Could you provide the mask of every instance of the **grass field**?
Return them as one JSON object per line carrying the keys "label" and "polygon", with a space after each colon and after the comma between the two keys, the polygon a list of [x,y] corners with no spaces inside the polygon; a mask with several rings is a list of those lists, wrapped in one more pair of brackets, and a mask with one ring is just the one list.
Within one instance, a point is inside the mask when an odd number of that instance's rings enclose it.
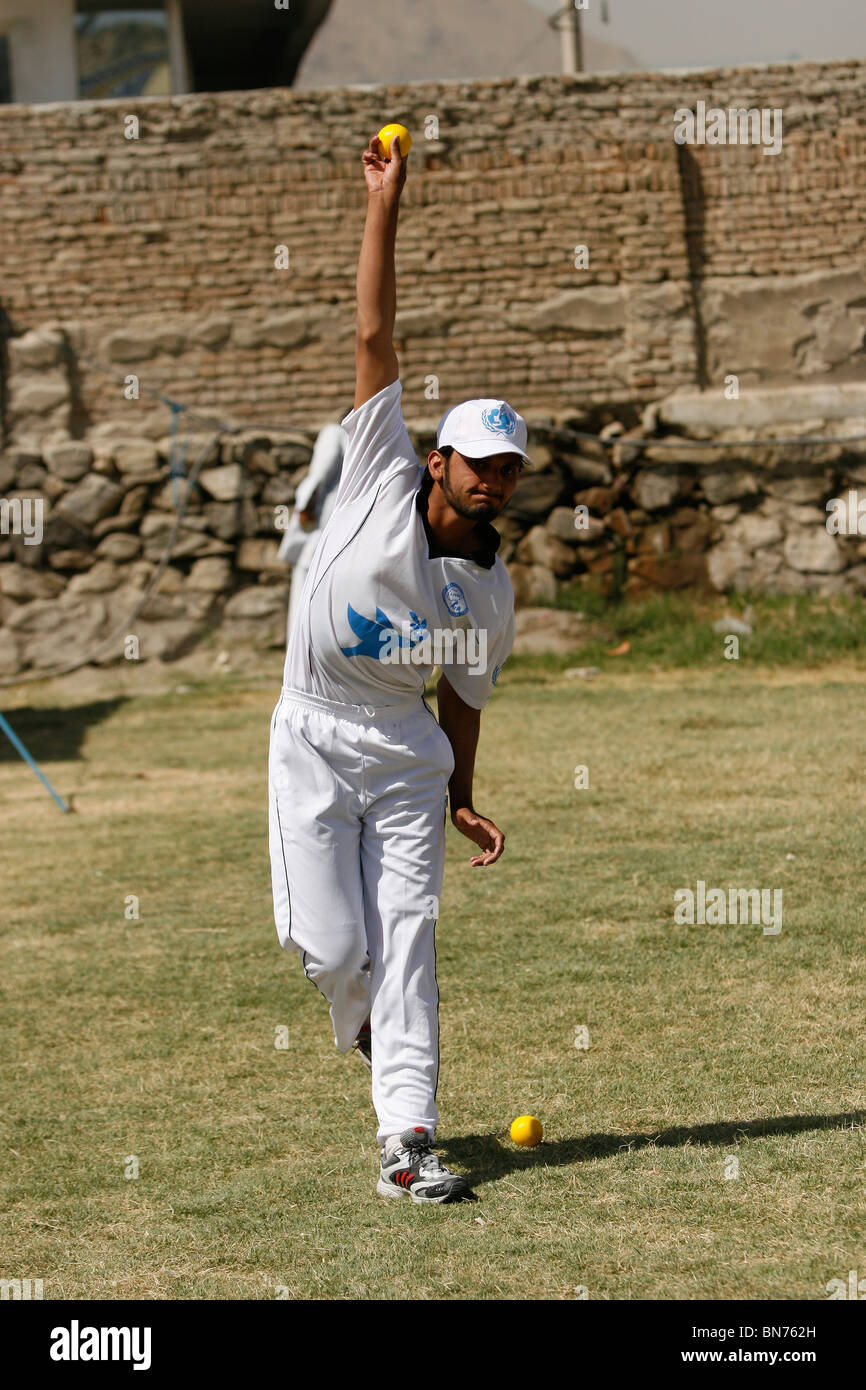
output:
{"label": "grass field", "polygon": [[[814,665],[722,661],[718,637],[700,660],[653,671],[612,660],[595,682],[578,681],[547,661],[512,661],[484,718],[475,803],[506,829],[509,844],[500,865],[471,870],[471,846],[451,829],[438,941],[442,1044],[440,1151],[475,1181],[478,1203],[426,1210],[376,1197],[375,1123],[364,1066],[335,1050],[324,1001],[277,945],[271,912],[265,786],[268,727],[282,660],[270,652],[256,677],[221,677],[159,694],[64,700],[45,687],[16,692],[1,707],[77,813],[65,817],[1,738],[4,1160],[1,1277],[42,1277],[47,1298],[571,1299],[583,1288],[591,1299],[825,1299],[827,1281],[866,1269],[864,1093],[863,724],[866,672],[857,653]],[[674,925],[674,892],[701,879],[709,885],[783,889],[783,927]],[[506,1135],[510,1119],[527,1111],[543,1120],[546,1140],[535,1150],[516,1150]],[[575,765],[588,766],[589,788],[574,788]],[[129,894],[139,899],[139,920],[124,916]],[[288,1049],[274,1047],[278,1027],[288,1028]],[[590,1046],[574,1046],[583,1024]]]}

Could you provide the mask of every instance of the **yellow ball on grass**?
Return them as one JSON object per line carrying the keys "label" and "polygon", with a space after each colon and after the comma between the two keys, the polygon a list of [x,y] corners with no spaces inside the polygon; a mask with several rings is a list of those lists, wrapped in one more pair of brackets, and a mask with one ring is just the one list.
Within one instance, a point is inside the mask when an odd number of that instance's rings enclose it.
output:
{"label": "yellow ball on grass", "polygon": [[538,1119],[530,1115],[523,1115],[516,1118],[510,1126],[510,1137],[515,1144],[524,1147],[532,1147],[538,1144],[543,1137],[543,1127]]}

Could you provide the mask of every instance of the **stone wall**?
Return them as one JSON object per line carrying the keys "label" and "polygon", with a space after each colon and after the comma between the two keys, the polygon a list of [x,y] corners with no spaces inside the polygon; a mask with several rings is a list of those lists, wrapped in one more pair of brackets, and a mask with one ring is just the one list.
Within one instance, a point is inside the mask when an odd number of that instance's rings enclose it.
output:
{"label": "stone wall", "polygon": [[[688,586],[769,592],[866,593],[866,535],[830,535],[826,502],[866,483],[866,436],[866,411],[866,388],[859,384],[747,391],[733,401],[720,392],[681,392],[647,407],[640,421],[612,420],[595,436],[588,418],[573,417],[569,426],[530,417],[530,450],[538,469],[521,477],[507,511],[497,522],[518,605],[552,603],[565,585],[590,584],[623,595]],[[43,671],[90,656],[101,642],[100,665],[126,658],[173,660],[193,648],[208,631],[219,628],[222,642],[283,647],[290,572],[277,558],[280,526],[310,459],[315,431],[214,431],[156,437],[134,436],[103,423],[81,438],[6,449],[0,466],[0,571],[0,676]],[[20,369],[64,372],[63,335],[45,328],[14,343],[13,357]],[[406,416],[419,459],[435,445],[435,419]],[[28,504],[41,507],[42,532],[13,523]],[[168,563],[140,616],[135,612],[170,548]],[[186,446],[181,467],[177,443]]]}
{"label": "stone wall", "polygon": [[[866,64],[854,61],[682,72],[597,74],[311,91],[280,90],[0,109],[0,153],[5,237],[2,309],[12,336],[58,322],[77,358],[71,412],[60,421],[76,437],[100,422],[122,419],[133,436],[168,430],[168,413],[146,391],[160,391],[235,423],[302,427],[345,408],[353,380],[354,277],[365,204],[359,151],[387,115],[405,120],[416,135],[398,249],[400,300],[398,342],[408,410],[424,414],[435,377],[442,406],[467,395],[503,395],[524,413],[650,400],[690,384],[712,385],[734,371],[744,385],[854,379],[863,372],[866,290],[863,272]],[[760,146],[680,146],[673,139],[675,109],[697,103],[779,108],[784,116],[783,152],[767,157]],[[50,378],[40,388],[8,382],[0,393],[0,415],[8,443],[33,439],[34,405],[50,394]],[[125,401],[122,383],[129,372],[141,377],[142,399]],[[139,139],[124,138],[126,116],[139,117]],[[575,246],[588,246],[589,268],[574,268]],[[276,247],[287,247],[288,269],[275,269]]]}
{"label": "stone wall", "polygon": [[[403,119],[416,133],[398,248],[399,306],[396,330],[407,422],[423,458],[445,406],[468,396],[504,396],[529,419],[539,472],[523,479],[500,528],[519,604],[550,602],[564,583],[593,583],[620,593],[688,585],[784,592],[864,592],[864,540],[827,531],[825,502],[865,479],[863,446],[841,438],[866,431],[866,275],[864,271],[866,63],[850,62],[672,73],[630,73],[317,91],[273,91],[0,109],[4,244],[0,371],[0,673],[47,670],[107,641],[101,660],[123,660],[121,626],[158,574],[186,483],[168,473],[179,436],[188,468],[203,451],[204,465],[156,592],[130,626],[144,656],[177,657],[209,630],[282,646],[289,574],[277,561],[277,508],[290,505],[319,426],[349,409],[353,388],[354,278],[366,200],[358,151],[385,116]],[[761,146],[676,145],[673,112],[700,102],[782,110],[783,152],[766,156]],[[41,504],[45,534],[37,546],[15,527],[15,506]],[[803,448],[777,443],[779,435],[822,439]],[[126,116],[139,117],[138,139],[124,138]],[[729,401],[723,386],[734,375],[741,395]],[[288,269],[275,268],[276,248],[287,250]],[[578,245],[588,248],[588,267],[574,263]]]}

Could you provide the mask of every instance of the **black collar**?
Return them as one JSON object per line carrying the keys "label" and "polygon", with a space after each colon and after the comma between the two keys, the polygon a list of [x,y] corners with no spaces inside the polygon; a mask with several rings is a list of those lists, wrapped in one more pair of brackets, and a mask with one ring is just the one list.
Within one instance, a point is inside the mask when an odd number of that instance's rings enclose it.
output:
{"label": "black collar", "polygon": [[433,559],[441,557],[470,558],[483,567],[489,569],[493,568],[501,540],[501,534],[488,522],[477,522],[474,528],[474,534],[478,542],[478,552],[471,557],[442,549],[439,544],[430,526],[427,515],[429,495],[433,484],[432,476],[426,469],[416,496],[416,507],[421,516],[427,541],[429,558]]}

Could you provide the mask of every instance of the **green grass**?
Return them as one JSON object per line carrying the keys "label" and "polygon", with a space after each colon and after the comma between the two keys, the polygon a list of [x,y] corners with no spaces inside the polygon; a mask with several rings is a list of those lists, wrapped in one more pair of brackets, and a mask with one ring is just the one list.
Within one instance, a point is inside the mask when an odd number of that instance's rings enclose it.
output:
{"label": "green grass", "polygon": [[[191,682],[189,693],[96,700],[62,709],[47,689],[23,691],[7,716],[77,812],[65,817],[11,750],[0,748],[0,805],[4,816],[2,1277],[43,1277],[45,1298],[273,1298],[279,1286],[293,1298],[569,1299],[583,1285],[592,1299],[825,1299],[828,1280],[866,1269],[863,1043],[863,670],[850,658],[810,670],[719,656],[675,670],[649,670],[653,631],[672,660],[671,634],[648,604],[628,618],[633,650],[586,684],[541,661],[509,664],[484,719],[475,801],[508,832],[504,859],[486,871],[468,866],[472,847],[449,827],[448,865],[437,937],[443,1055],[439,1097],[442,1155],[475,1179],[478,1203],[426,1210],[376,1197],[375,1123],[365,1068],[335,1050],[324,1001],[277,945],[270,904],[265,777],[268,724],[279,686],[280,654],[266,656],[262,676]],[[701,878],[711,885],[783,888],[784,928],[674,926],[673,893]],[[543,1120],[546,1140],[536,1150],[517,1150],[506,1137],[511,1118],[528,1111]],[[575,764],[589,766],[589,789],[573,788]],[[589,1050],[573,1046],[577,1025],[589,1027]],[[273,1047],[277,1026],[288,1026],[289,1050]],[[141,903],[138,921],[123,916],[131,894]],[[739,1178],[725,1179],[729,1159],[739,1159]],[[140,1176],[123,1177],[132,1154]]]}
{"label": "green grass", "polygon": [[726,635],[714,632],[713,623],[724,616],[748,617],[754,633],[739,638],[739,659],[742,664],[812,668],[845,659],[866,667],[866,604],[862,598],[842,595],[820,599],[809,595],[708,597],[700,599],[689,593],[667,592],[621,603],[609,602],[595,589],[573,584],[562,589],[555,606],[582,613],[593,624],[600,624],[607,633],[601,641],[593,637],[580,654],[584,663],[610,667],[623,663],[608,652],[627,639],[631,645],[627,664],[641,670],[657,665],[666,670],[718,665]]}

